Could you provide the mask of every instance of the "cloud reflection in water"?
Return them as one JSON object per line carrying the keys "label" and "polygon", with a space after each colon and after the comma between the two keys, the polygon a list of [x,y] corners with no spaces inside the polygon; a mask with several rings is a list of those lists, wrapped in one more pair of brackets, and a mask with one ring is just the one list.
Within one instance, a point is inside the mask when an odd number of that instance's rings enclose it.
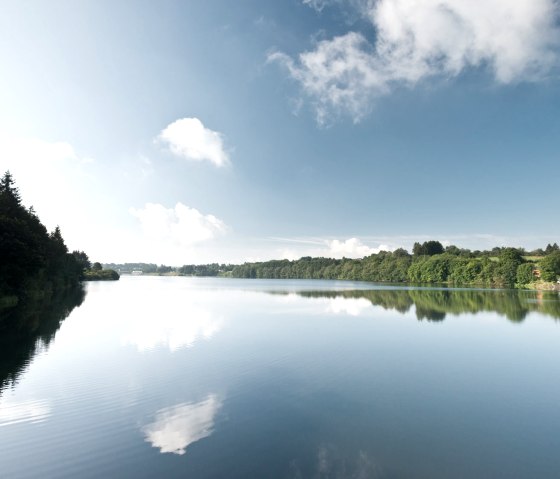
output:
{"label": "cloud reflection in water", "polygon": [[344,314],[352,316],[359,316],[372,309],[372,303],[365,298],[345,298],[341,296],[328,299],[327,312],[335,314]]}
{"label": "cloud reflection in water", "polygon": [[191,347],[198,341],[202,339],[209,339],[222,329],[224,322],[224,317],[203,305],[196,303],[193,298],[169,298],[169,301],[156,304],[150,302],[142,303],[143,309],[135,315],[129,315],[132,319],[128,325],[129,329],[124,334],[123,343],[135,345],[138,350],[142,352],[151,350],[160,346],[166,347],[172,352],[185,348]]}
{"label": "cloud reflection in water", "polygon": [[155,421],[143,427],[146,442],[151,443],[153,447],[159,448],[161,453],[171,453],[181,455],[185,454],[187,446],[212,434],[216,414],[220,410],[222,403],[215,395],[210,395],[205,399],[197,403],[183,403],[159,410],[156,414]]}

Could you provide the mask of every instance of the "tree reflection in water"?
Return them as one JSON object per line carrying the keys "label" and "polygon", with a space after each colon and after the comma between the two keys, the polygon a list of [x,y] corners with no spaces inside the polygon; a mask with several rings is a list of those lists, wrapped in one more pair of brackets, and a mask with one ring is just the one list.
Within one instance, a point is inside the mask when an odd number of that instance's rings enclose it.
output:
{"label": "tree reflection in water", "polygon": [[[387,310],[395,310],[402,313],[408,312],[414,305],[418,320],[439,321],[444,320],[447,314],[456,314],[487,312],[493,312],[503,316],[513,322],[522,322],[530,312],[536,312],[549,316],[555,319],[560,319],[560,297],[557,291],[499,290],[411,289],[402,289],[347,290],[343,291],[306,291],[298,292],[299,296],[308,297],[359,299],[365,298],[375,306],[379,306]],[[283,294],[275,291],[274,294]]]}
{"label": "tree reflection in water", "polygon": [[81,305],[85,297],[85,290],[81,284],[77,287],[54,295],[47,299],[22,301],[17,306],[0,310],[0,396],[5,389],[14,385],[23,371],[37,353],[46,349],[54,338],[62,322],[74,308]]}

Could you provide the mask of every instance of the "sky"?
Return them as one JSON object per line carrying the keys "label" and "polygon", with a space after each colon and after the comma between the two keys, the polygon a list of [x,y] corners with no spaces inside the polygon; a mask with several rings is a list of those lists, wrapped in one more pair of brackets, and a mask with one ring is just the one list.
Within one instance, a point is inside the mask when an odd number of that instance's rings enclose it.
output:
{"label": "sky", "polygon": [[560,114],[560,3],[556,0],[231,0],[148,1],[0,0],[0,171],[11,170],[26,206],[33,206],[50,231],[58,224],[70,250],[84,250],[93,262],[150,262],[170,265],[250,261],[308,256],[357,257],[433,239],[474,249],[513,245],[533,249],[560,240]]}

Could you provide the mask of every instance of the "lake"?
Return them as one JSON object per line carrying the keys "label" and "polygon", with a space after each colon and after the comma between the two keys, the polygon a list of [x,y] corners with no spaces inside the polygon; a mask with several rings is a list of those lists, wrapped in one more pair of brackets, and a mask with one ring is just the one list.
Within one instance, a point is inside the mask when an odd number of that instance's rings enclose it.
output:
{"label": "lake", "polygon": [[560,299],[557,293],[522,291],[399,287],[356,282],[228,279],[123,276],[119,282],[88,282],[85,299],[26,315],[29,323],[49,314],[44,326],[20,342],[7,340],[0,358],[0,476],[10,478],[188,477],[195,478],[560,478]]}

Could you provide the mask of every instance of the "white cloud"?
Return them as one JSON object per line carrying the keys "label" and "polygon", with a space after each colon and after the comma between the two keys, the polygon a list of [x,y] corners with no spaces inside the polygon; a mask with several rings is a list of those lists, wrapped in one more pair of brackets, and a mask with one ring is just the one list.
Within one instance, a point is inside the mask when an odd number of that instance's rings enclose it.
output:
{"label": "white cloud", "polygon": [[83,230],[83,225],[77,226],[84,214],[84,205],[89,199],[84,195],[83,184],[93,184],[91,173],[96,167],[92,158],[80,155],[70,143],[63,141],[48,141],[38,138],[18,137],[0,132],[0,175],[6,170],[10,170],[18,187],[25,206],[33,206],[41,220],[50,231],[59,224],[69,248],[80,235],[79,230]]}
{"label": "white cloud", "polygon": [[154,169],[152,165],[152,161],[147,157],[142,155],[139,158],[140,168],[139,166],[140,173],[142,178],[145,179],[149,177],[154,173]]}
{"label": "white cloud", "polygon": [[183,455],[189,445],[212,434],[216,415],[222,405],[219,399],[214,395],[210,395],[204,400],[197,403],[183,403],[172,407],[159,410],[154,421],[143,428],[146,442],[151,443],[153,447],[159,448],[161,453],[171,453]]}
{"label": "white cloud", "polygon": [[175,121],[166,127],[159,135],[157,139],[167,145],[172,153],[188,160],[201,161],[208,161],[216,166],[221,167],[228,165],[230,162],[229,157],[224,147],[222,134],[207,128],[203,124],[198,118],[184,118]]}
{"label": "white cloud", "polygon": [[73,147],[69,143],[60,141],[52,142],[45,141],[37,138],[26,138],[5,136],[1,135],[0,142],[2,155],[14,162],[22,163],[27,163],[31,162],[38,163],[43,163],[60,162],[66,160],[77,160],[78,157]]}
{"label": "white cloud", "polygon": [[435,77],[455,77],[468,68],[484,67],[489,69],[498,83],[538,80],[548,73],[557,61],[556,49],[559,45],[558,4],[556,0],[420,0],[380,0],[368,3],[363,12],[376,31],[376,41],[372,45],[361,32],[352,32],[319,42],[313,50],[301,53],[296,60],[282,53],[272,53],[269,58],[286,66],[291,76],[300,83],[305,93],[311,97],[320,123],[327,123],[333,113],[349,113],[357,122],[370,111],[372,100],[400,86],[412,87],[422,80]]}
{"label": "white cloud", "polygon": [[[283,247],[268,248],[261,250],[259,256],[254,258],[254,261],[265,261],[271,259],[281,259],[296,260],[304,256],[319,257],[327,257],[339,259],[343,257],[352,258],[359,258],[384,251],[393,251],[401,246],[400,237],[398,242],[393,242],[391,237],[375,238],[367,238],[367,243],[362,239],[354,237],[345,240],[328,238],[312,237],[296,237],[292,238],[282,237],[272,237],[267,240],[279,244]],[[379,245],[377,246],[370,246],[366,243]],[[258,251],[258,248],[253,248],[253,251]],[[250,260],[243,259],[245,262]]]}
{"label": "white cloud", "polygon": [[365,244],[358,238],[351,238],[344,241],[338,240],[327,240],[328,249],[326,255],[330,257],[337,258],[347,257],[350,258],[361,258],[373,254],[378,253],[383,250],[388,251],[390,248],[386,245],[381,245],[377,248],[370,247]]}
{"label": "white cloud", "polygon": [[130,212],[140,220],[145,235],[150,239],[165,242],[169,242],[174,245],[189,246],[213,239],[226,232],[227,228],[224,222],[212,215],[204,215],[194,208],[188,207],[180,202],[173,208],[165,208],[162,204],[148,203],[141,209],[130,208]]}
{"label": "white cloud", "polygon": [[319,12],[320,12],[327,6],[331,3],[332,3],[332,0],[302,0],[302,3],[309,6]]}
{"label": "white cloud", "polygon": [[36,199],[36,193],[49,197],[56,193],[57,189],[66,185],[65,177],[70,173],[75,173],[82,166],[94,163],[93,159],[86,157],[79,157],[72,145],[66,142],[60,141],[51,142],[36,138],[16,137],[0,133],[0,154],[2,173],[8,168],[14,177],[17,186],[21,186],[25,191],[24,203],[27,204]]}
{"label": "white cloud", "polygon": [[283,249],[279,254],[279,258],[282,259],[286,259],[291,261],[299,259],[302,255],[296,251],[292,249]]}

